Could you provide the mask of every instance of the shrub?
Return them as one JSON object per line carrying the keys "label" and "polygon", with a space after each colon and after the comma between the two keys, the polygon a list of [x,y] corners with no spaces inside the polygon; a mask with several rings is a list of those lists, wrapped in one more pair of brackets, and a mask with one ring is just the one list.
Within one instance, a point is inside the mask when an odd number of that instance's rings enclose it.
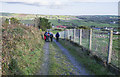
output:
{"label": "shrub", "polygon": [[2,62],[2,74],[5,75],[12,75],[16,74],[29,75],[33,75],[40,66],[42,54],[43,50],[42,52],[43,45],[44,43],[42,39],[40,30],[39,30],[36,28],[31,26],[29,27],[21,25],[14,25],[14,26],[12,25],[4,24],[2,29],[2,58],[3,59]]}

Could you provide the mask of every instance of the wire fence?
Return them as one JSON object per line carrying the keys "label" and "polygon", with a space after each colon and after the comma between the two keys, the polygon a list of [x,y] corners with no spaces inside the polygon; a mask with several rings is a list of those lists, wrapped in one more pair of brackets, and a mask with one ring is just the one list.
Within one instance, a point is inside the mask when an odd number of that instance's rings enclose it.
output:
{"label": "wire fence", "polygon": [[92,39],[92,51],[98,55],[100,55],[98,56],[104,60],[108,59],[107,58],[108,48],[109,41],[109,37],[108,32],[104,31],[99,31],[101,30],[97,31],[99,30],[93,30]]}
{"label": "wire fence", "polygon": [[82,32],[82,44],[81,45],[87,48],[89,48],[89,40],[90,32],[89,34],[90,30],[86,29],[83,29]]}
{"label": "wire fence", "polygon": [[[119,49],[116,48],[120,48],[116,46],[118,46],[116,43],[116,39],[120,39],[120,38],[116,37],[118,36],[114,37],[113,33],[110,32],[112,31],[105,31],[97,30],[81,29],[67,29],[64,31],[60,32],[60,38],[68,39],[79,44],[88,49],[92,51],[92,53],[100,57],[103,61],[108,61],[106,62],[111,63],[116,66],[120,68],[120,65],[118,64],[119,60],[118,59],[118,55]],[[114,46],[110,46],[112,45],[114,44]],[[113,38],[110,38],[111,37]]]}
{"label": "wire fence", "polygon": [[118,35],[114,35],[113,38],[113,43],[112,47],[113,45],[112,50],[112,54],[111,63],[115,65],[120,68],[120,63],[119,65],[120,61],[120,55],[119,57],[120,53],[120,43],[119,45],[120,41],[120,37]]}

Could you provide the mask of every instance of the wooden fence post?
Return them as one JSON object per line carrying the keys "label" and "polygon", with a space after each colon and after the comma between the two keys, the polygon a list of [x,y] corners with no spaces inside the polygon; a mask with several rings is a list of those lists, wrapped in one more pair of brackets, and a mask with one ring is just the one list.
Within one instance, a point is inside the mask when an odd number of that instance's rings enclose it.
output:
{"label": "wooden fence post", "polygon": [[73,42],[75,42],[75,30],[77,29],[73,29]]}
{"label": "wooden fence post", "polygon": [[79,44],[82,45],[82,29],[79,29]]}
{"label": "wooden fence post", "polygon": [[107,62],[108,64],[111,63],[111,59],[112,49],[112,42],[113,34],[113,30],[110,30],[109,39],[108,52]]}
{"label": "wooden fence post", "polygon": [[70,36],[69,37],[70,41],[72,41],[72,34],[71,36],[72,32],[71,34],[72,30],[71,28],[69,31]]}
{"label": "wooden fence post", "polygon": [[72,37],[72,41],[74,41],[74,29],[72,29],[73,36]]}
{"label": "wooden fence post", "polygon": [[65,29],[64,31],[64,40],[65,38]]}
{"label": "wooden fence post", "polygon": [[69,28],[67,31],[68,35],[67,39],[69,39]]}
{"label": "wooden fence post", "polygon": [[[60,36],[61,39],[61,32],[59,32]],[[55,36],[54,34],[53,36]]]}
{"label": "wooden fence post", "polygon": [[92,46],[92,29],[90,29],[89,41],[89,50],[91,50]]}

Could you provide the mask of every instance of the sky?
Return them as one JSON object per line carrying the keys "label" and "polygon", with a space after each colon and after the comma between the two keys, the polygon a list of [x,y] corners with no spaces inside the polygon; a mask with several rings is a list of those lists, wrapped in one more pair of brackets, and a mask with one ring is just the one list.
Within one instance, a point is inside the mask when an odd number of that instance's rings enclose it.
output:
{"label": "sky", "polygon": [[34,14],[53,15],[118,15],[118,4],[119,0],[0,0],[0,12],[17,13]]}

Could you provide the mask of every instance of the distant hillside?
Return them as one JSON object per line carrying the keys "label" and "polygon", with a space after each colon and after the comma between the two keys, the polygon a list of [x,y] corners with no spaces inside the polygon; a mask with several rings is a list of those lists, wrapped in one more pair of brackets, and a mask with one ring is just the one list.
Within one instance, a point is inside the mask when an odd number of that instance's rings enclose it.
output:
{"label": "distant hillside", "polygon": [[11,13],[0,13],[1,16],[11,16]]}
{"label": "distant hillside", "polygon": [[19,22],[27,24],[34,24],[34,21],[32,21],[36,18],[34,17],[43,17],[49,19],[49,20],[51,23],[51,25],[55,26],[59,25],[70,26],[87,26],[92,27],[90,26],[99,27],[118,27],[118,16],[112,15],[84,15],[78,16],[62,15],[48,15],[32,14],[24,14],[8,13],[0,13],[1,16],[0,17],[11,18],[9,17],[14,17],[18,19],[18,20],[22,20]]}
{"label": "distant hillside", "polygon": [[0,17],[4,17],[8,18],[11,17],[15,17],[19,19],[20,21],[20,19],[25,20],[31,20],[35,18],[36,17],[43,17],[49,19],[61,19],[66,20],[75,19],[79,19],[75,16],[71,16],[57,15],[47,15],[33,14],[24,14],[10,13],[0,13],[1,16]]}

